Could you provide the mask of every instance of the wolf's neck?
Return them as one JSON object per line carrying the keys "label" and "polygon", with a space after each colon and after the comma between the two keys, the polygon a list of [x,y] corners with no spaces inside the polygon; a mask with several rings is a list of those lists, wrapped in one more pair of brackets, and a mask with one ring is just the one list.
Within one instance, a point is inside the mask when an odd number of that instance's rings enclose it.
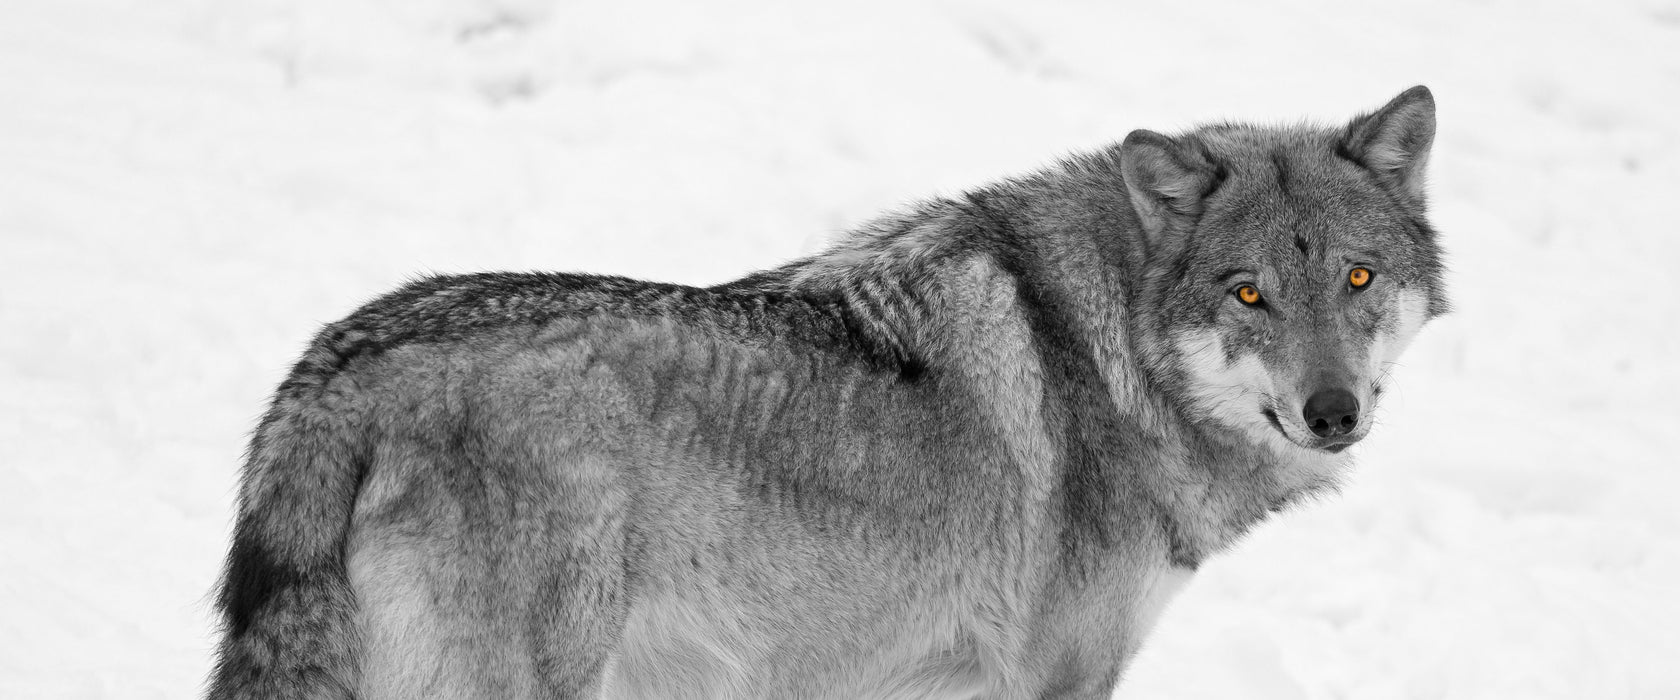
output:
{"label": "wolf's neck", "polygon": [[782,270],[788,291],[843,304],[856,328],[873,342],[974,384],[987,403],[980,412],[990,415],[1019,460],[1062,472],[1046,475],[1046,498],[1060,488],[1064,502],[1096,507],[1095,516],[1119,528],[1132,494],[1145,494],[1158,510],[1162,530],[1179,564],[1192,564],[1228,545],[1274,510],[1309,489],[1289,477],[1298,471],[1269,449],[1222,430],[1188,420],[1129,343],[1129,300],[1137,298],[1133,278],[1142,275],[1141,253],[1128,239],[1137,235],[1135,217],[1114,216],[1113,202],[1059,201],[1053,218],[1041,217],[1012,199],[1021,193],[1005,191],[925,204],[910,213],[875,220],[822,254]]}
{"label": "wolf's neck", "polygon": [[[1079,230],[1040,233],[1035,240],[1058,248],[1027,260],[1028,268],[1020,277],[1023,320],[1031,327],[1045,379],[1045,395],[1065,415],[1062,464],[1066,489],[1102,490],[1098,496],[1069,494],[1070,501],[1095,503],[1114,529],[1137,517],[1135,496],[1144,495],[1153,504],[1174,565],[1192,566],[1230,545],[1272,512],[1311,489],[1294,477],[1303,472],[1267,446],[1255,444],[1242,435],[1191,419],[1131,341],[1133,304],[1139,296],[1134,277],[1143,274],[1136,257],[1123,252],[1100,253],[1102,242],[1082,238]],[[1123,230],[1098,233],[1123,237],[1130,233]]]}

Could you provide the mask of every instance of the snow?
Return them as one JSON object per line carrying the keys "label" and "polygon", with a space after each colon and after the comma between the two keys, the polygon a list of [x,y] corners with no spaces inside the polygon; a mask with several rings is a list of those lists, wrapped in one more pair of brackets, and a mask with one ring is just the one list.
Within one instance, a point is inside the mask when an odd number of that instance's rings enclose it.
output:
{"label": "snow", "polygon": [[0,557],[0,698],[175,698],[195,695],[208,669],[212,621],[207,597],[229,534],[235,471],[247,429],[313,329],[422,271],[580,269],[695,283],[720,281],[816,249],[830,234],[904,202],[1033,168],[1064,152],[1113,142],[1135,127],[1169,130],[1209,119],[1342,120],[1416,83],[1429,84],[1441,106],[1432,184],[1436,222],[1451,253],[1456,313],[1425,329],[1399,372],[1379,426],[1345,492],[1278,518],[1202,570],[1165,613],[1118,695],[1181,698],[1680,698],[1680,516],[1677,511],[1680,286],[1669,279],[1680,242],[1670,211],[1680,183],[1680,5],[1672,1],[1332,3],[857,2],[840,4],[413,0],[12,0],[0,4]]}

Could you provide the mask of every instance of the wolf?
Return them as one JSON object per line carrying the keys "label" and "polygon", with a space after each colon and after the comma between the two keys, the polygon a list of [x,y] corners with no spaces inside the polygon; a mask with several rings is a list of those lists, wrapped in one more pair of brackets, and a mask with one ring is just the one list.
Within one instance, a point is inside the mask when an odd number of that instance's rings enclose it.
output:
{"label": "wolf", "polygon": [[208,698],[1108,698],[1168,600],[1196,569],[1274,511],[1335,485],[1371,420],[1391,365],[1425,322],[1446,311],[1440,246],[1426,215],[1424,172],[1435,131],[1434,97],[1422,85],[1341,126],[1212,124],[1171,136],[1147,130],[1037,172],[921,204],[862,226],[822,253],[717,286],[697,287],[582,274],[500,273],[434,277],[410,284],[323,328],[280,386],[249,443],[232,541],[217,601],[224,622]]}

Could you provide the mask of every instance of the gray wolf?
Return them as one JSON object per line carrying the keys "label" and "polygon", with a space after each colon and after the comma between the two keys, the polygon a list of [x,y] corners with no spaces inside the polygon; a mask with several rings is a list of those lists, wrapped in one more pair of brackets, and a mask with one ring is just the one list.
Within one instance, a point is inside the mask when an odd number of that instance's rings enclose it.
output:
{"label": "gray wolf", "polygon": [[1170,596],[1197,567],[1271,513],[1334,484],[1367,430],[1390,365],[1423,323],[1446,310],[1437,235],[1425,219],[1424,170],[1435,130],[1434,99],[1421,85],[1340,127],[1215,124],[1173,136],[1139,129],[1116,146],[871,222],[821,254],[709,288],[577,274],[481,274],[424,279],[374,301],[321,331],[277,391],[248,448],[237,521],[218,601],[225,623],[209,698],[1107,698]]}

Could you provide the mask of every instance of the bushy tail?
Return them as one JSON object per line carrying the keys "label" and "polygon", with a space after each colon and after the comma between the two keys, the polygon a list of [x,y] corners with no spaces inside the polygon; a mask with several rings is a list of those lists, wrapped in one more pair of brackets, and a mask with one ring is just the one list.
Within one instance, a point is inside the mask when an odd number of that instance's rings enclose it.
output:
{"label": "bushy tail", "polygon": [[350,401],[327,387],[341,359],[319,342],[280,389],[251,442],[242,479],[239,514],[217,601],[225,625],[207,697],[211,700],[300,699],[353,698],[357,672],[358,642],[354,627],[356,601],[347,576],[345,548],[353,506],[363,476],[366,453]]}

